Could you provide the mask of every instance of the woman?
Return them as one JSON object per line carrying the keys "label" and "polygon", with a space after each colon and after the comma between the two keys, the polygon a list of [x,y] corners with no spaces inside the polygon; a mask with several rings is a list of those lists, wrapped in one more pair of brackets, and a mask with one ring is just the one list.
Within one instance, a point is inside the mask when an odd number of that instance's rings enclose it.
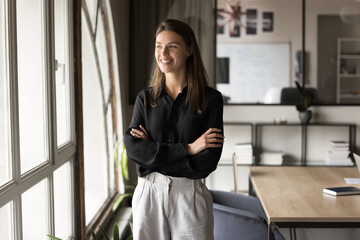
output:
{"label": "woman", "polygon": [[137,97],[130,127],[126,130],[124,140],[128,156],[137,164],[137,171],[139,179],[133,198],[133,235],[135,240],[187,239],[206,240],[213,240],[213,219],[211,194],[201,181],[216,169],[222,150],[223,138],[223,105],[221,92],[207,86],[207,77],[193,31],[188,25],[178,20],[168,19],[161,23],[156,32],[155,55],[157,64],[150,87],[140,92]]}

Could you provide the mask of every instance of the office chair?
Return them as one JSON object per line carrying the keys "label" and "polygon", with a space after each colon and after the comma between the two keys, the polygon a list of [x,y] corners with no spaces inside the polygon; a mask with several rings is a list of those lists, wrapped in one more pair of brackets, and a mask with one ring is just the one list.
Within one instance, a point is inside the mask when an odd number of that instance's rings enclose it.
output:
{"label": "office chair", "polygon": [[[300,102],[301,100],[301,96],[297,88],[289,87],[284,87],[286,88],[282,88],[280,95],[280,103],[283,104],[296,104]],[[313,102],[316,102],[317,100],[317,90],[314,88],[306,88],[306,90],[305,91],[312,95]]]}
{"label": "office chair", "polygon": [[[214,232],[215,240],[234,240],[238,239],[257,240],[267,239],[268,231],[268,226],[265,213],[258,198],[250,196],[229,192],[214,190],[210,190],[213,198],[214,226]],[[275,233],[275,240],[285,240],[284,236],[276,228]]]}

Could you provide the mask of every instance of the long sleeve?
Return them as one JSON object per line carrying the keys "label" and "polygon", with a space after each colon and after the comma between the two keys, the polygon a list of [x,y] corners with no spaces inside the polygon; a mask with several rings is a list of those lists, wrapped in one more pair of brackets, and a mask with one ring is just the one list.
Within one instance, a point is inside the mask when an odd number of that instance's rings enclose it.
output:
{"label": "long sleeve", "polygon": [[[197,154],[192,156],[188,155],[180,161],[178,161],[176,165],[172,164],[166,164],[159,168],[159,171],[168,174],[175,176],[193,178],[204,178],[208,176],[211,172],[215,170],[220,159],[222,151],[222,147],[218,148],[208,148],[201,152]],[[222,130],[222,134],[224,134],[223,129],[223,99],[220,93],[217,97],[211,99],[206,105],[209,109],[206,109],[207,113],[206,122],[204,125],[205,131],[210,128],[218,128]]]}
{"label": "long sleeve", "polygon": [[[156,106],[150,106],[149,100],[151,89],[145,89],[138,94],[135,104],[131,123],[124,135],[124,140],[127,153],[130,159],[136,163],[138,175],[141,177],[155,171],[172,176],[194,178],[203,178],[215,170],[221,155],[222,147],[216,148],[209,148],[195,155],[191,156],[187,155],[187,145],[195,141],[210,128],[218,128],[223,130],[223,103],[221,93],[211,87],[206,89],[204,108],[201,113],[197,113],[192,110],[186,102],[186,97],[187,89],[185,88],[174,101],[165,91],[161,91],[156,101]],[[139,129],[140,124],[146,129],[149,135],[150,141],[143,139],[133,137],[130,133],[131,129],[135,128]]]}
{"label": "long sleeve", "polygon": [[147,129],[150,134],[151,131],[145,121],[145,104],[144,100],[146,97],[145,91],[141,91],[138,96],[135,103],[133,115],[131,123],[129,128],[125,132],[124,137],[124,141],[126,149],[127,155],[136,163],[140,166],[149,170],[153,170],[159,167],[170,160],[171,162],[176,161],[183,159],[186,155],[186,151],[187,145],[183,143],[164,143],[152,141],[148,141],[144,139],[136,138],[129,134],[132,128],[139,128],[139,124],[143,126]]}

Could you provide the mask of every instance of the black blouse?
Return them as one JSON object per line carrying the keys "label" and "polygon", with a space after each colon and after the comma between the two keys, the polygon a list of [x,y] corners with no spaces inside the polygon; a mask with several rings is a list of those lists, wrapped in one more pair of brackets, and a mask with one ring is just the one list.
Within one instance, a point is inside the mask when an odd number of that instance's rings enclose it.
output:
{"label": "black blouse", "polygon": [[[141,91],[137,96],[130,126],[125,132],[124,139],[126,150],[128,157],[137,164],[137,173],[141,177],[155,171],[167,175],[177,177],[185,177],[193,179],[205,178],[216,169],[222,151],[222,147],[214,148],[208,148],[201,152],[195,155],[187,155],[187,144],[192,143],[210,128],[217,128],[221,129],[223,135],[223,100],[220,92],[212,88],[208,87],[205,92],[205,99],[203,113],[195,113],[188,104],[186,104],[187,87],[185,87],[174,102],[164,89],[160,92],[156,101],[157,107],[152,107],[149,102],[150,96],[150,88]],[[133,137],[130,133],[131,129],[135,128],[139,129],[139,124],[146,128],[150,138],[150,142],[144,139]]]}

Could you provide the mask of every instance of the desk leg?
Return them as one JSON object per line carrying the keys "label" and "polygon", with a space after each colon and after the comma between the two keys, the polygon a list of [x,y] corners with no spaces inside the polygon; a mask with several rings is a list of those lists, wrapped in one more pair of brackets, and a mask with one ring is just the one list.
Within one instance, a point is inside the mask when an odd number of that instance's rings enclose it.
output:
{"label": "desk leg", "polygon": [[275,231],[276,227],[275,223],[270,223],[268,226],[268,240],[275,240]]}

